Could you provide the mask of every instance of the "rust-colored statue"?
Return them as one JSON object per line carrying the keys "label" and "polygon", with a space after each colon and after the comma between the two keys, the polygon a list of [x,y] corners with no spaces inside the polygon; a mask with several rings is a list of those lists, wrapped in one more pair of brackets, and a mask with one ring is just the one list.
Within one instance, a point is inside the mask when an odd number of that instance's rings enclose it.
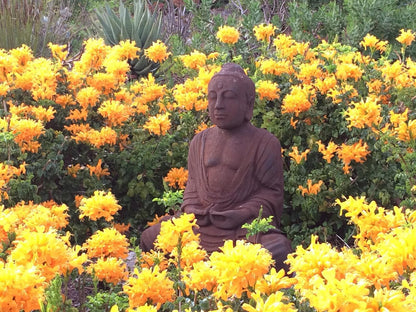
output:
{"label": "rust-colored statue", "polygon": [[[283,173],[280,141],[268,131],[254,127],[250,122],[252,116],[255,97],[255,87],[253,81],[247,76],[239,65],[230,63],[224,65],[219,73],[214,75],[208,86],[208,107],[210,119],[217,127],[210,128],[196,135],[190,145],[188,160],[189,175],[181,211],[195,214],[199,227],[196,231],[200,234],[201,246],[209,252],[217,250],[228,239],[236,240],[245,238],[247,232],[241,226],[254,220],[259,214],[259,209],[263,209],[262,217],[273,216],[275,229],[257,236],[256,242],[260,243],[272,253],[276,268],[287,268],[283,262],[292,250],[290,241],[277,229],[283,209]],[[141,248],[146,251],[150,250],[161,226],[156,225],[144,231],[141,238]]]}

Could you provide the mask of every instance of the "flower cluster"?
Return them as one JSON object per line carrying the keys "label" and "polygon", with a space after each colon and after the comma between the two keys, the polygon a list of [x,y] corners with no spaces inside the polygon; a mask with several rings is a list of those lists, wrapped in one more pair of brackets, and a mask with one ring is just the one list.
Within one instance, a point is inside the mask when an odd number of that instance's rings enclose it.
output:
{"label": "flower cluster", "polygon": [[364,197],[358,198],[350,197],[344,200],[337,200],[337,204],[357,229],[356,241],[357,250],[345,247],[339,251],[327,243],[319,243],[316,236],[312,236],[310,246],[305,249],[299,245],[293,254],[289,255],[288,261],[292,272],[296,272],[296,282],[294,286],[301,296],[308,299],[312,307],[319,311],[359,311],[380,310],[399,311],[412,310],[416,308],[414,298],[415,284],[415,262],[412,255],[416,252],[416,245],[411,237],[415,232],[415,212],[411,210],[404,210],[396,207],[393,212],[378,206],[375,202],[367,203]]}

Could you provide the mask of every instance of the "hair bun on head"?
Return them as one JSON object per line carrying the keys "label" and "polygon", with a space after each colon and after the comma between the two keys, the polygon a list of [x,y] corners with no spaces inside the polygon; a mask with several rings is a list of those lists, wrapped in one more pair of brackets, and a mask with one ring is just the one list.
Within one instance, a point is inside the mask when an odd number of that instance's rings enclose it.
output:
{"label": "hair bun on head", "polygon": [[213,75],[212,79],[222,76],[231,76],[236,78],[240,80],[243,84],[242,88],[246,93],[249,97],[253,97],[253,101],[254,100],[255,94],[255,87],[254,83],[246,74],[243,68],[239,65],[235,63],[225,63],[219,72]]}

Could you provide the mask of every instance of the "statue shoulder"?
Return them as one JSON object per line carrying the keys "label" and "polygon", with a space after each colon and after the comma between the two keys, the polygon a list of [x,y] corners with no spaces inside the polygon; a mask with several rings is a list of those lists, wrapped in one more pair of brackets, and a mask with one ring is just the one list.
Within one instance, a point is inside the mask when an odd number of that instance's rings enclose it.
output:
{"label": "statue shoulder", "polygon": [[261,128],[256,128],[256,138],[259,138],[260,141],[269,144],[275,144],[280,146],[280,142],[278,138],[270,132],[268,130]]}

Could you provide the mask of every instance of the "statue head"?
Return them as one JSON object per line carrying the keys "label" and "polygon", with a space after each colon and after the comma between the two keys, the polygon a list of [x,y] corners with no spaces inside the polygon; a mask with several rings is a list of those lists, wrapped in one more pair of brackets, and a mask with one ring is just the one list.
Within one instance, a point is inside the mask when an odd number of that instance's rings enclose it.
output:
{"label": "statue head", "polygon": [[221,128],[230,129],[235,128],[251,120],[253,113],[253,109],[255,97],[255,86],[252,80],[247,76],[242,68],[238,64],[228,63],[223,65],[222,69],[211,78],[208,87],[208,108],[211,120],[215,124]]}

